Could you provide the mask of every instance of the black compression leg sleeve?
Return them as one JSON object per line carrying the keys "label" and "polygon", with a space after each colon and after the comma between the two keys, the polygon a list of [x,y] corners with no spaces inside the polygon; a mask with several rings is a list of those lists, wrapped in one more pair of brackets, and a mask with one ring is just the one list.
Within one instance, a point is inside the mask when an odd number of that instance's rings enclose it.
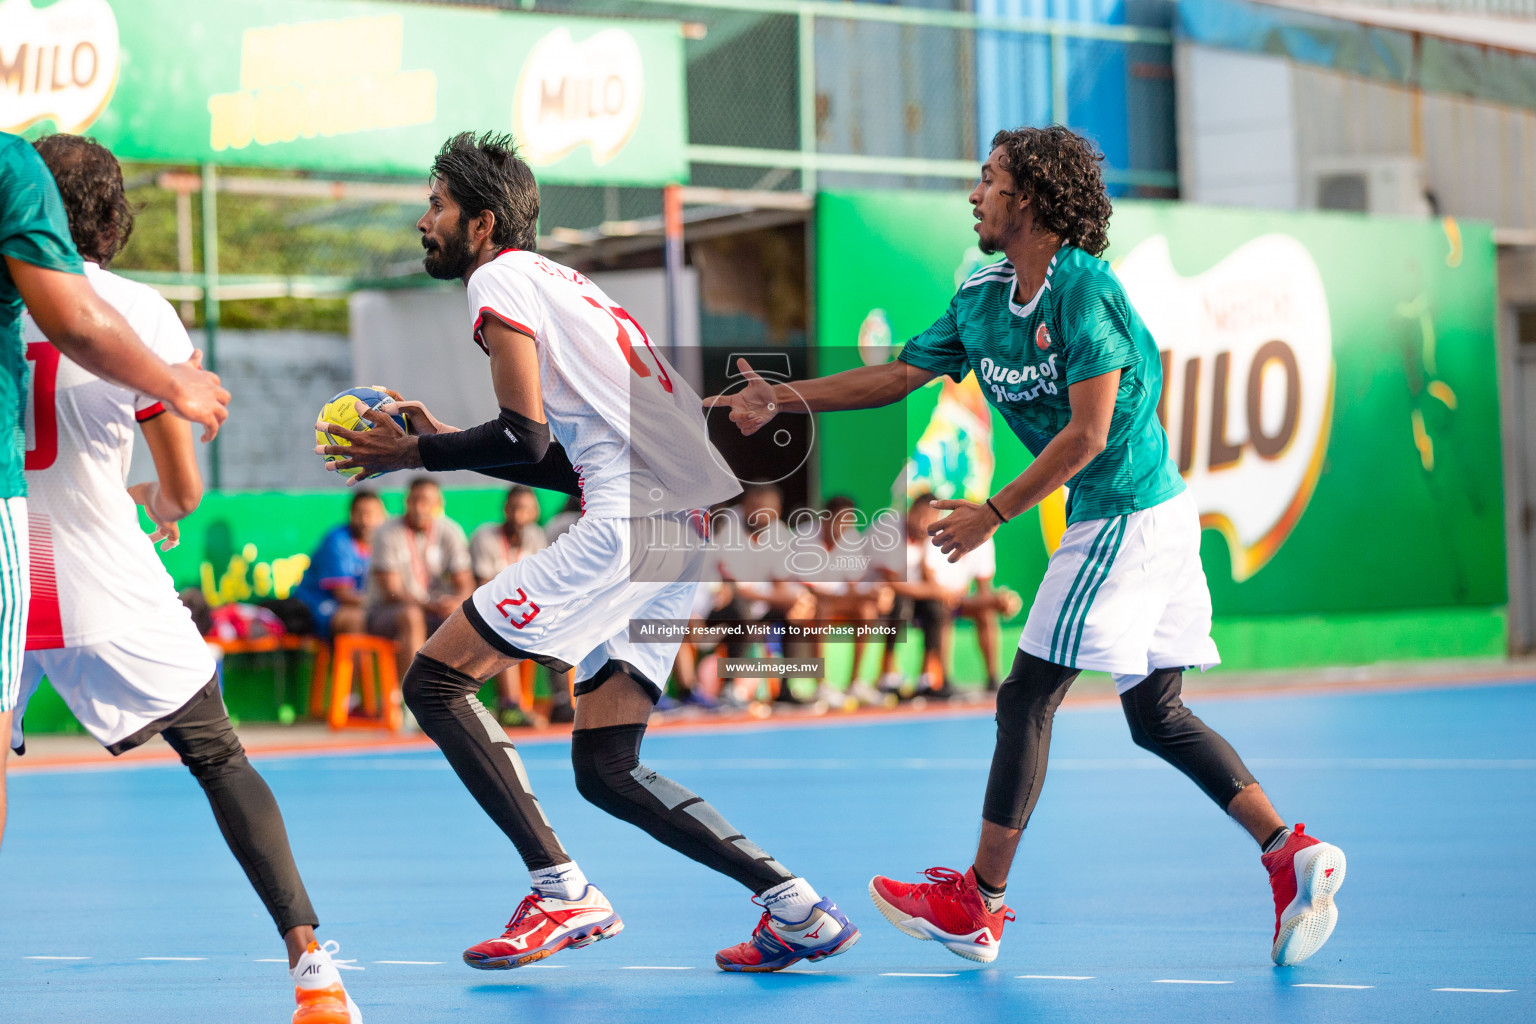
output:
{"label": "black compression leg sleeve", "polygon": [[640,764],[638,754],[646,726],[637,724],[574,730],[572,737],[572,757],[577,788],[585,798],[605,811],[640,828],[665,845],[737,881],[758,894],[795,876],[734,828],[707,802],[682,786]]}
{"label": "black compression leg sleeve", "polygon": [[483,683],[434,659],[417,654],[402,680],[403,696],[424,732],[437,744],[465,786],[502,831],[512,840],[529,870],[554,866],[571,860],[557,838],[529,784],[523,763],[505,731],[476,696]]}
{"label": "black compression leg sleeve", "polygon": [[997,691],[997,738],[984,801],[983,819],[1006,828],[1024,829],[1037,802],[1045,776],[1054,714],[1080,670],[1051,663],[1020,650],[1008,675]]}
{"label": "black compression leg sleeve", "polygon": [[209,690],[185,707],[161,733],[203,787],[223,837],[282,934],[302,925],[316,926],[318,921],[295,864],[281,813],[269,787],[249,762],[216,690]]}
{"label": "black compression leg sleeve", "polygon": [[1181,700],[1182,668],[1157,669],[1120,697],[1133,740],[1137,745],[1156,754],[1184,773],[1224,810],[1241,789],[1256,781],[1230,744],[1191,713]]}

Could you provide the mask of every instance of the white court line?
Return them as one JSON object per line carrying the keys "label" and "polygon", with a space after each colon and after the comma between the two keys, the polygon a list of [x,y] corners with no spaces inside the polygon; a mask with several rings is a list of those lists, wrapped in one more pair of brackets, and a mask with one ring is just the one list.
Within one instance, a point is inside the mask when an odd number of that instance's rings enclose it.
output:
{"label": "white court line", "polygon": [[1044,975],[1027,974],[1016,976],[1019,979],[1050,980],[1070,980],[1074,981],[1089,980],[1094,980],[1095,976],[1078,976]]}
{"label": "white court line", "polygon": [[434,961],[391,960],[384,960],[380,961],[372,961],[376,964],[383,965],[441,965],[446,962]]}
{"label": "white court line", "polygon": [[683,971],[695,969],[691,966],[658,966],[639,965],[635,966],[626,966],[619,969],[625,970],[652,970],[675,971]]}
{"label": "white court line", "polygon": [[1445,987],[1447,988],[1437,988],[1433,991],[1444,992],[1473,993],[1483,993],[1492,994],[1511,993],[1517,991],[1512,989],[1459,988]]}
{"label": "white court line", "polygon": [[24,956],[23,959],[43,961],[79,961],[91,959],[87,956],[59,956],[34,955],[30,956]]}
{"label": "white court line", "polygon": [[1290,987],[1334,989],[1361,990],[1371,989],[1375,986],[1367,985],[1335,984],[1314,983],[1296,983]]}
{"label": "white court line", "polygon": [[254,962],[261,963],[287,963],[287,959],[269,958],[262,958],[254,960]]}
{"label": "white court line", "polygon": [[204,961],[208,958],[202,957],[139,957],[138,960],[143,961],[170,962],[185,962]]}
{"label": "white court line", "polygon": [[1156,979],[1152,983],[1167,984],[1210,985],[1226,985],[1233,984],[1233,981],[1212,980],[1170,979]]}
{"label": "white court line", "polygon": [[887,972],[879,975],[885,977],[913,977],[946,978],[955,977],[956,973],[928,973],[906,972]]}

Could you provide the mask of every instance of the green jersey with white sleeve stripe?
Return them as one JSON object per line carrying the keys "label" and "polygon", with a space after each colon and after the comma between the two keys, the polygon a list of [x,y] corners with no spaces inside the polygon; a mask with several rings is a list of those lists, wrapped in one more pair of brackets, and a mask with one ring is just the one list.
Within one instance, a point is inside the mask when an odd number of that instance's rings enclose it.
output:
{"label": "green jersey with white sleeve stripe", "polygon": [[1117,370],[1122,371],[1106,448],[1069,482],[1068,523],[1101,519],[1153,507],[1184,491],[1184,483],[1169,455],[1168,437],[1156,414],[1163,381],[1158,347],[1108,264],[1075,247],[1062,247],[1052,259],[1041,289],[1025,306],[1016,303],[1017,273],[1008,261],[991,264],[973,273],[961,286],[943,317],[904,346],[899,360],[961,380],[967,371],[974,371],[984,394],[1033,455],[1037,456],[1071,419],[1068,388],[1077,382]]}

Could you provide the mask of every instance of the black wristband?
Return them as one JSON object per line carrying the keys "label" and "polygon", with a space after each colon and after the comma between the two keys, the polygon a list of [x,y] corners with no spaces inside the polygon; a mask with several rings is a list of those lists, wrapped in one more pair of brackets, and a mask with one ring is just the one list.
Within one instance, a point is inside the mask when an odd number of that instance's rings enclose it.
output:
{"label": "black wristband", "polygon": [[420,437],[418,447],[424,468],[430,471],[471,470],[502,466],[540,463],[549,448],[550,436],[547,424],[534,421],[512,410],[502,408],[499,418],[465,430],[444,434],[427,434]]}
{"label": "black wristband", "polygon": [[1009,521],[1008,517],[1004,516],[989,496],[985,503],[997,516],[1001,522],[1005,524]]}

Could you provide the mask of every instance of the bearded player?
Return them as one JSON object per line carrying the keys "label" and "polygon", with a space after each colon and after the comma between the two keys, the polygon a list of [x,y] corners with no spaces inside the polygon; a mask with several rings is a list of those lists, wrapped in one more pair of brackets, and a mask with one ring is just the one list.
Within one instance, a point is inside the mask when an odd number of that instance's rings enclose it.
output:
{"label": "bearded player", "polygon": [[718,952],[715,962],[726,971],[770,971],[840,953],[855,943],[859,933],[838,908],[740,833],[699,796],[639,763],[640,744],[677,652],[678,643],[632,643],[627,636],[631,620],[688,620],[704,566],[703,511],[741,489],[709,441],[698,395],[654,350],[643,328],[585,276],[535,253],[539,198],[535,179],[507,136],[463,134],[448,140],[433,163],[428,210],[419,221],[428,274],[466,281],[475,342],[489,358],[491,384],[501,408],[498,419],[464,431],[442,426],[416,403],[407,403],[424,433],[407,436],[385,412],[370,412],[367,432],[317,425],[348,443],[316,447],[319,454],[347,455],[328,469],[364,468],[368,474],[404,468],[486,471],[514,482],[579,491],[584,514],[556,543],[513,564],[483,586],[429,639],[402,679],[406,703],[483,808],[512,840],[529,871],[533,890],[517,907],[503,934],[465,950],[464,961],[479,969],[510,969],[612,936],[622,928],[621,918],[558,841],[507,734],[475,696],[484,681],[528,658],[561,673],[575,667],[577,701],[571,752],[577,787],[588,800],[682,853],[744,884],[765,909],[750,940]]}
{"label": "bearded player", "polygon": [[[172,547],[180,534],[176,522],[195,511],[203,493],[190,425],[150,397],[99,378],[57,350],[29,315],[24,322],[27,358],[35,364],[31,418],[35,441],[26,463],[33,581],[20,698],[10,739],[14,749],[22,750],[25,706],[44,675],[88,731],[115,756],[162,735],[202,786],[224,837],[285,941],[297,1002],[293,1024],[361,1024],[361,1015],[345,991],[331,956],[336,944],[319,945],[313,933],[317,920],[292,856],[281,813],[269,788],[245,756],[222,701],[214,661],[152,545],[157,539]],[[37,149],[58,183],[73,240],[84,260],[85,279],[156,355],[172,365],[192,357],[191,341],[169,303],[152,289],[104,269],[127,242],[133,221],[119,166],[112,154],[91,139],[56,134],[37,142]],[[144,434],[158,479],[125,489],[136,426]],[[158,530],[148,538],[141,531],[135,505],[142,506]]]}
{"label": "bearded player", "polygon": [[1182,705],[1182,670],[1219,661],[1210,632],[1211,603],[1199,555],[1200,526],[1196,506],[1168,455],[1168,438],[1155,415],[1162,384],[1159,350],[1111,269],[1102,260],[1111,205],[1102,183],[1099,154],[1081,136],[1054,126],[998,132],[971,198],[981,250],[1008,257],[975,272],[962,284],[943,317],[907,344],[896,361],[785,386],[756,379],[738,393],[713,399],[749,435],[778,413],[874,408],[896,402],[943,373],[958,381],[974,370],[994,407],[1035,457],[1026,471],[985,502],[935,501],[950,514],[928,528],[934,543],[954,562],[1062,486],[1070,488],[1067,531],[1050,562],[1025,626],[1014,663],[997,696],[997,739],[983,805],[980,843],[970,870],[928,869],[928,883],[913,885],[876,875],[869,888],[877,908],[902,931],[976,961],[994,961],[1009,911],[1004,902],[1007,875],[1044,781],[1053,714],[1081,669],[1112,673],[1134,741],[1182,771],[1257,841],[1271,881],[1277,913],[1271,958],[1280,966],[1297,963],[1314,953],[1330,936],[1338,915],[1332,898],[1345,876],[1343,851],[1286,826],[1232,747]]}

